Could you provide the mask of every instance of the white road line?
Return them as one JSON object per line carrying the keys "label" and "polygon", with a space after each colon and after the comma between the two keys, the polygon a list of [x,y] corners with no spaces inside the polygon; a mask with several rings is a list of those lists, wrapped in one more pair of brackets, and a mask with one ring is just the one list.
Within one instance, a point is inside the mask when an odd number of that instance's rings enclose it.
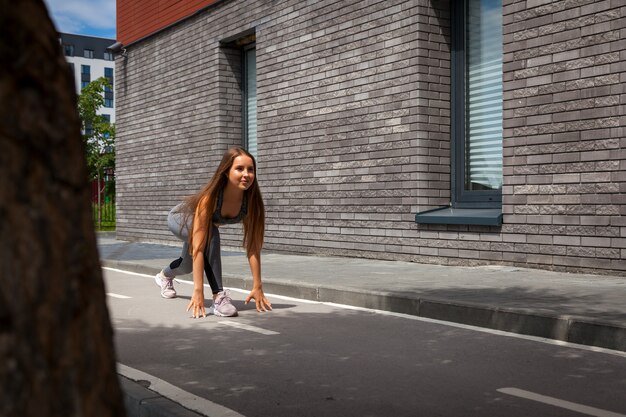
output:
{"label": "white road line", "polygon": [[[526,340],[576,349],[618,356],[626,358],[626,352],[591,346],[576,344],[558,340],[520,334],[451,322],[428,318],[412,315],[387,311],[347,305],[328,302],[323,302],[301,299],[266,293],[269,299],[274,298],[287,299],[310,304],[320,304],[338,308],[368,312],[383,315],[430,323],[496,335]],[[103,269],[134,275],[146,277],[154,279],[151,275],[136,273],[108,267],[103,267]],[[248,294],[249,291],[232,288],[227,289]],[[190,281],[176,279],[177,282],[188,284],[194,284]],[[204,285],[208,288],[208,283]]]}
{"label": "white road line", "polygon": [[108,296],[121,299],[127,299],[132,298],[132,297],[119,294],[113,293],[106,293]]}
{"label": "white road line", "polygon": [[125,274],[138,276],[145,277],[149,277],[154,279],[154,275],[149,275],[142,273],[138,273],[130,271],[115,268],[107,267],[102,267],[102,269],[116,272],[125,273]]}
{"label": "white road line", "polygon": [[133,333],[144,332],[150,332],[151,330],[146,328],[126,327],[120,327],[114,326],[114,330],[117,332],[122,331],[135,332]]}
{"label": "white road line", "polygon": [[208,416],[215,417],[244,417],[244,416],[232,410],[213,402],[185,391],[167,382],[156,377],[117,362],[117,372],[122,375],[134,381],[145,380],[150,382],[149,389],[158,393],[180,404],[184,407]]}
{"label": "white road line", "polygon": [[[508,332],[504,331],[480,327],[458,323],[450,322],[407,314],[347,305],[328,302],[320,302],[323,304],[334,307],[352,310],[368,312],[382,315],[391,316],[418,321],[453,327],[501,336],[526,340],[542,343],[566,347],[575,349],[607,354],[618,356],[626,358],[626,352],[619,351],[610,349],[592,346],[576,344],[559,340]],[[272,294],[267,294],[269,298]]]}
{"label": "white road line", "polygon": [[591,416],[598,417],[626,417],[626,415],[592,407],[538,394],[520,389],[511,387],[512,388],[503,388],[497,389],[497,391],[506,394],[530,400],[539,402],[557,407],[566,409]]}
{"label": "white road line", "polygon": [[[282,300],[298,302],[302,304],[328,304],[326,303],[312,300],[302,299],[281,295],[268,293],[267,293],[266,295],[272,298],[272,299],[277,298]],[[231,291],[238,292],[244,294],[249,294],[250,291],[231,287],[226,288]],[[191,281],[181,281],[181,282],[193,284]]]}
{"label": "white road line", "polygon": [[254,332],[265,335],[277,335],[281,333],[277,332],[250,325],[244,324],[244,323],[227,320],[222,320],[224,321],[217,322],[222,325],[225,325],[243,330]]}

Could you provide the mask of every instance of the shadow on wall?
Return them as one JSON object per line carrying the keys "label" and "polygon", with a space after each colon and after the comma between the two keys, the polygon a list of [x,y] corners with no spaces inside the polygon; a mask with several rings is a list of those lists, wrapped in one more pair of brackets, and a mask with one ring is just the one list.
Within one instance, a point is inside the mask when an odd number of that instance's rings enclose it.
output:
{"label": "shadow on wall", "polygon": [[[436,26],[443,29],[442,34],[444,38],[447,45],[451,46],[450,26],[451,22],[450,13],[450,2],[455,0],[430,0],[429,2],[433,10],[438,21]],[[446,24],[442,24],[445,22]]]}

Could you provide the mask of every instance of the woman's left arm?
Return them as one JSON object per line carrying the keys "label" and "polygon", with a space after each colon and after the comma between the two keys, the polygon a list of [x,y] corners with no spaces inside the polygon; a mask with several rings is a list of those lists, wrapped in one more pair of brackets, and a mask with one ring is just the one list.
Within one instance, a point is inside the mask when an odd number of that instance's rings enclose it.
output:
{"label": "woman's left arm", "polygon": [[248,260],[253,278],[253,288],[245,301],[246,305],[251,299],[254,299],[256,304],[256,308],[258,312],[272,310],[270,301],[265,296],[263,292],[261,277],[261,267],[260,252],[255,252],[248,256]]}

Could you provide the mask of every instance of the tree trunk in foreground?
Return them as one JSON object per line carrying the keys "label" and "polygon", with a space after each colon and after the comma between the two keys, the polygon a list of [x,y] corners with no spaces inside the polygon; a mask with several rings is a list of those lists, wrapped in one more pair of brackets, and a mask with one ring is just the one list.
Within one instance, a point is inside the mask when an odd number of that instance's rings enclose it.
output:
{"label": "tree trunk in foreground", "polygon": [[126,416],[116,371],[112,335],[92,222],[86,166],[81,138],[73,80],[45,6],[41,0],[0,0],[0,416],[38,417],[53,416]]}

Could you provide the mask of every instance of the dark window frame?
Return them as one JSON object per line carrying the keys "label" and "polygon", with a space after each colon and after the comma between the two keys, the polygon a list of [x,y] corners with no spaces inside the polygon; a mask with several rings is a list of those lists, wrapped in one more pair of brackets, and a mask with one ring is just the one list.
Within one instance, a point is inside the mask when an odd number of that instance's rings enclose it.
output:
{"label": "dark window frame", "polygon": [[465,0],[456,0],[451,2],[451,130],[451,191],[452,206],[458,208],[502,208],[502,190],[476,191],[465,190],[466,154],[465,97]]}
{"label": "dark window frame", "polygon": [[[108,80],[109,84],[104,87],[105,94],[105,98],[113,98],[112,96],[114,85],[114,78],[113,74],[114,74],[113,68],[108,67],[104,67],[104,77]],[[105,93],[110,93],[110,96],[106,96],[108,95]]]}
{"label": "dark window frame", "polygon": [[[249,140],[248,117],[248,96],[247,73],[248,67],[246,55],[250,50],[254,50],[256,55],[256,41],[251,43],[247,44],[241,48],[241,57],[242,62],[241,65],[242,87],[242,143],[243,147],[247,150],[249,149]],[[257,153],[258,151],[258,141],[257,143]]]}
{"label": "dark window frame", "polygon": [[81,90],[85,88],[91,81],[91,69],[90,65],[81,64]]}

